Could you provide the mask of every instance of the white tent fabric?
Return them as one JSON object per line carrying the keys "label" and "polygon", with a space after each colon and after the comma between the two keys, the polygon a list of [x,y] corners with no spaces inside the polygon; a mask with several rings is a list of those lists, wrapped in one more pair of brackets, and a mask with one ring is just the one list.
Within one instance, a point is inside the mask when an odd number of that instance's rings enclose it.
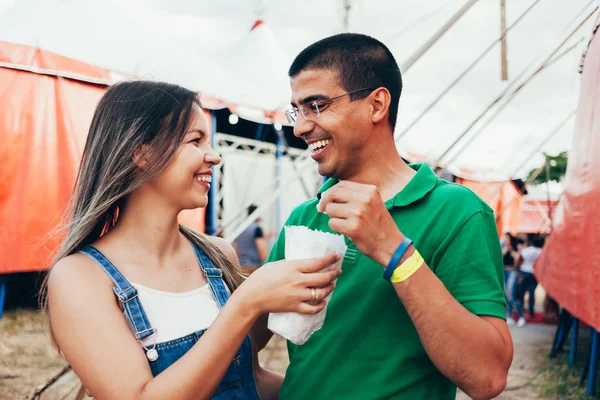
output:
{"label": "white tent fabric", "polygon": [[288,77],[286,73],[288,66],[287,61],[277,40],[268,25],[258,20],[252,30],[239,42],[233,46],[221,57],[220,64],[224,66],[223,72],[226,79],[221,86],[213,88],[210,92],[227,101],[243,105],[249,105],[267,110],[283,110],[289,105],[291,94]]}
{"label": "white tent fabric", "polygon": [[[121,2],[114,0],[0,0],[0,40],[34,46],[128,75],[176,82],[240,107],[238,113],[251,119],[260,119],[255,110],[283,110],[289,100],[286,71],[293,58],[302,48],[323,37],[342,31],[342,2],[338,0],[275,1],[239,0],[132,0]],[[564,47],[579,43],[573,51],[558,60],[532,80],[506,109],[459,155],[451,153],[450,170],[466,177],[482,180],[498,180],[522,176],[543,162],[542,152],[556,153],[569,148],[573,124],[570,120],[549,140],[545,140],[554,127],[575,108],[579,87],[578,61],[592,30],[594,18],[590,18]],[[397,131],[401,131],[500,34],[498,3],[491,1],[480,1],[405,75]],[[498,50],[491,53],[399,142],[400,152],[409,159],[435,161],[475,118],[508,84],[500,80]],[[408,58],[448,17],[464,4],[462,0],[402,1],[385,0],[361,1],[350,1],[349,30],[371,34],[387,44],[400,62]],[[594,2],[587,0],[541,0],[539,4],[508,36],[509,79],[513,78],[545,49],[550,47],[591,10]],[[515,20],[534,0],[526,0],[507,4],[507,25]],[[266,22],[250,32],[251,27],[259,16]]]}
{"label": "white tent fabric", "polygon": [[[243,151],[223,152],[223,164],[227,166],[227,171],[235,171],[234,175],[226,173],[221,189],[223,193],[223,219],[224,223],[234,220],[240,215],[240,211],[251,201],[258,206],[263,205],[272,200],[273,184],[277,177],[276,166],[277,161],[272,157],[260,154],[249,154]],[[304,170],[301,176],[302,181],[296,180],[289,184],[288,180],[296,174],[291,161],[287,157],[282,160],[280,176],[282,177],[280,185],[287,185],[278,203],[274,202],[269,204],[269,209],[261,215],[263,229],[272,232],[278,232],[281,226],[297,205],[309,199],[316,193],[322,182],[315,167]],[[279,216],[281,220],[277,222],[277,213],[276,204],[280,205]],[[229,237],[230,232],[228,229],[225,233],[225,238]]]}

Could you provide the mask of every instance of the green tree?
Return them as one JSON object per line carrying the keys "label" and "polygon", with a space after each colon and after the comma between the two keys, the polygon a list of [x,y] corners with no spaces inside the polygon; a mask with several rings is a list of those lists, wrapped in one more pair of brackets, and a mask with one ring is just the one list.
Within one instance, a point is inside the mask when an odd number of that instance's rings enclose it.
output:
{"label": "green tree", "polygon": [[[528,175],[528,180],[531,179],[535,174],[535,178],[530,182],[533,184],[542,184],[548,181],[554,181],[559,182],[564,176],[566,172],[568,161],[568,152],[564,151],[555,156],[544,153],[545,161],[543,165],[530,171]],[[541,168],[541,171],[537,171]]]}

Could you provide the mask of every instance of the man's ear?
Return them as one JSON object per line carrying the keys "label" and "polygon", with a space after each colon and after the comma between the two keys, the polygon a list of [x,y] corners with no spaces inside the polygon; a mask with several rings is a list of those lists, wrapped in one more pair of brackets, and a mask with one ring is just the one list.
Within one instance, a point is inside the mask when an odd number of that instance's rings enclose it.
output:
{"label": "man's ear", "polygon": [[388,90],[384,87],[380,87],[371,93],[371,112],[372,122],[375,124],[382,122],[383,120],[387,120],[391,101],[391,96]]}
{"label": "man's ear", "polygon": [[138,167],[143,169],[147,163],[147,156],[149,149],[149,148],[145,143],[134,150],[133,159],[134,162]]}

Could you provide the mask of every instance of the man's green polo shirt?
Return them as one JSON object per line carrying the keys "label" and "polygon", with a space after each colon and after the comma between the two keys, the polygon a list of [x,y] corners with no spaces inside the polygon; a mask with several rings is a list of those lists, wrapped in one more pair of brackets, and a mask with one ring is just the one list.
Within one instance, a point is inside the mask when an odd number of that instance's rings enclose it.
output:
{"label": "man's green polo shirt", "polygon": [[[324,325],[302,346],[288,345],[290,363],[280,394],[281,399],[313,400],[426,399],[455,399],[457,387],[439,372],[427,356],[416,330],[391,283],[382,279],[383,268],[364,255],[346,238],[348,248],[342,267],[343,271],[329,304]],[[505,318],[506,306],[503,290],[503,265],[493,211],[468,188],[438,179],[427,164],[411,165],[418,172],[402,191],[385,203],[401,232],[412,239],[429,266],[450,292],[465,308],[475,314]],[[287,220],[286,225],[298,225],[329,232],[327,215],[317,212],[317,199],[312,199],[298,206]],[[283,230],[267,261],[284,259],[285,235]],[[321,193],[336,184],[338,180],[329,179],[321,189]]]}

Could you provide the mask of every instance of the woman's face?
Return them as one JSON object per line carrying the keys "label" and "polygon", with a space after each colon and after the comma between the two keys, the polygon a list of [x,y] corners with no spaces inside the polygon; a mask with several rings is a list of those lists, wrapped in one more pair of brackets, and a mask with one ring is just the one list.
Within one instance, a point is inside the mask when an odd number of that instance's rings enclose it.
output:
{"label": "woman's face", "polygon": [[207,119],[199,106],[195,106],[192,118],[192,123],[179,147],[166,167],[150,185],[164,196],[177,207],[183,209],[192,209],[206,206],[208,199],[208,192],[211,186],[212,178],[212,167],[220,163],[221,159],[211,146]]}

